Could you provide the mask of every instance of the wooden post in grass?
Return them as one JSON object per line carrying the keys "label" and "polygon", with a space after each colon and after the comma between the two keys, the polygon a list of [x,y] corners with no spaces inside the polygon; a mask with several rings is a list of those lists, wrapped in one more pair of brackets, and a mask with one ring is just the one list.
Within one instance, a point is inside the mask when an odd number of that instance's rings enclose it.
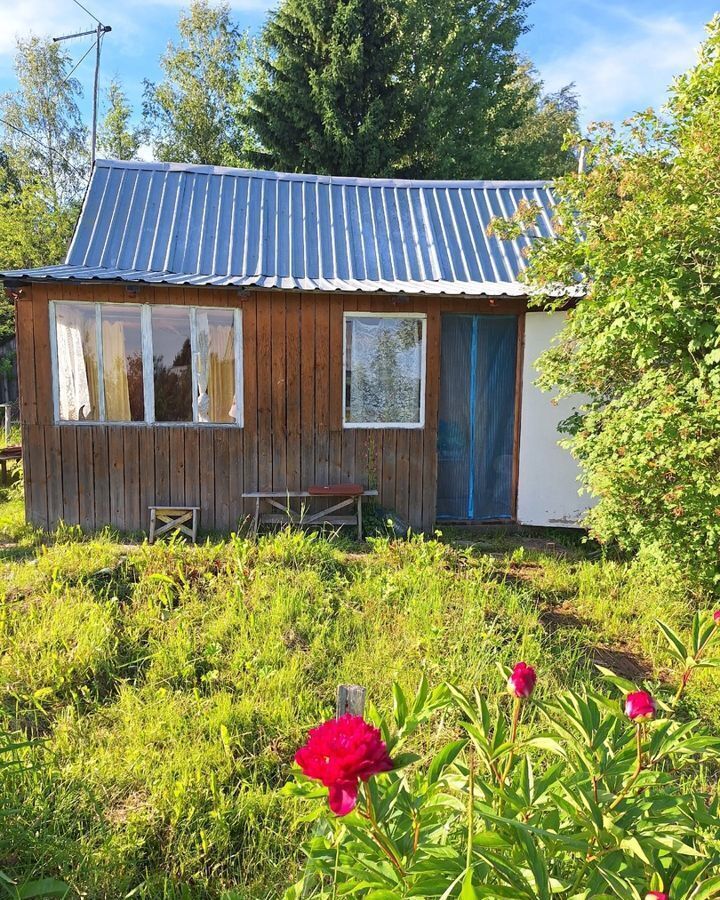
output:
{"label": "wooden post in grass", "polygon": [[[363,686],[339,684],[337,689],[336,702],[336,719],[347,713],[363,716],[366,699],[366,690]],[[313,887],[310,868],[306,866],[301,898],[309,897]],[[317,823],[313,832],[316,837],[322,832],[321,824]]]}
{"label": "wooden post in grass", "polygon": [[337,689],[336,712],[336,718],[340,718],[344,714],[348,713],[352,715],[362,716],[364,711],[366,696],[366,689],[358,685],[346,685],[340,684]]}

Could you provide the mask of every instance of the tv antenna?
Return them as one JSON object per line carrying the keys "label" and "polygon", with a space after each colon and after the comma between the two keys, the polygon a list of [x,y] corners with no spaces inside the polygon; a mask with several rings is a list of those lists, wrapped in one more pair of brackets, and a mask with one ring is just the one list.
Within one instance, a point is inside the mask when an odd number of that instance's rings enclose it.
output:
{"label": "tv antenna", "polygon": [[93,95],[93,110],[91,140],[91,166],[95,161],[96,156],[99,74],[100,60],[102,41],[105,35],[112,30],[110,26],[103,24],[99,19],[77,0],[72,1],[97,22],[97,26],[91,30],[61,36],[53,38],[54,43],[92,35],[95,35],[95,65]]}

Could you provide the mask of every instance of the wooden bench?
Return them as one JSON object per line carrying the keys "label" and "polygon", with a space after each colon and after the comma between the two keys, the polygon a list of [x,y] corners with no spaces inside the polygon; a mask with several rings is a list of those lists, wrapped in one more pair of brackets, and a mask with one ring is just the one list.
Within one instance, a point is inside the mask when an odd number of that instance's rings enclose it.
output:
{"label": "wooden bench", "polygon": [[18,461],[22,459],[22,447],[19,445],[11,445],[0,450],[0,466],[2,473],[2,484],[7,486],[8,480],[8,475],[7,466],[9,461]]}
{"label": "wooden bench", "polygon": [[[194,543],[197,538],[197,534],[199,514],[199,507],[190,507],[150,506],[150,523],[149,542],[152,544],[156,538],[170,531],[177,531],[191,538]],[[191,521],[190,527],[186,524]],[[163,523],[158,527],[158,522]]]}
{"label": "wooden bench", "polygon": [[[243,498],[255,500],[255,509],[251,528],[253,535],[257,534],[261,525],[268,524],[295,524],[303,526],[316,525],[349,525],[356,526],[358,541],[362,541],[362,502],[364,497],[375,497],[379,493],[375,490],[365,490],[354,485],[327,485],[303,491],[276,491],[243,493]],[[336,498],[337,502],[325,509],[312,513],[302,507],[298,510],[291,507],[291,500],[299,499],[303,501],[318,497],[329,497]],[[274,511],[263,513],[260,506],[265,501]],[[343,512],[349,507],[352,512]]]}

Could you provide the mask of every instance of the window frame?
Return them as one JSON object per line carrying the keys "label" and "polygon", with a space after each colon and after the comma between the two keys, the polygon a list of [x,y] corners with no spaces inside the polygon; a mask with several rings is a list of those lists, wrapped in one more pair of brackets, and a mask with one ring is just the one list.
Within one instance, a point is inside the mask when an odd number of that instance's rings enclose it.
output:
{"label": "window frame", "polygon": [[[88,426],[119,426],[142,427],[150,425],[160,427],[227,428],[244,428],[244,370],[243,316],[241,307],[228,307],[163,303],[158,304],[135,302],[68,300],[49,300],[50,345],[52,376],[53,419],[55,425]],[[58,304],[80,304],[94,307],[97,342],[98,408],[99,418],[95,420],[62,420],[59,415],[59,378],[57,348],[57,324],[56,313]],[[111,421],[106,418],[103,366],[102,328],[101,309],[108,306],[140,309],[143,373],[143,394],[145,417],[143,421]],[[157,307],[170,307],[189,311],[191,340],[191,367],[193,398],[193,421],[167,422],[156,422],[155,417],[155,400],[152,331],[152,308]],[[229,310],[233,312],[236,407],[236,422],[201,422],[197,420],[197,374],[195,366],[195,358],[197,351],[197,311]]]}
{"label": "window frame", "polygon": [[[342,388],[342,419],[343,429],[397,429],[420,430],[425,428],[426,406],[426,389],[427,375],[426,371],[427,351],[427,314],[420,312],[366,312],[358,310],[343,312],[343,349]],[[419,320],[421,324],[420,379],[419,416],[418,422],[347,422],[347,378],[348,370],[347,323],[353,319],[363,318],[408,319]]]}

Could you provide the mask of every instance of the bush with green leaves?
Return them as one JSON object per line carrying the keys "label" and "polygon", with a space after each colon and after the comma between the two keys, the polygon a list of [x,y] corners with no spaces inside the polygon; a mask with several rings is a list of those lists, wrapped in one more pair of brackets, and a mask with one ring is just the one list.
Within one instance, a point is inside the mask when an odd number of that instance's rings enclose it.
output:
{"label": "bush with green leaves", "polygon": [[720,594],[720,271],[718,264],[720,226],[720,18],[711,23],[696,66],[673,83],[667,107],[657,114],[649,110],[632,118],[619,130],[605,123],[590,128],[586,172],[555,180],[554,238],[537,237],[536,210],[524,205],[511,222],[499,222],[495,233],[508,238],[523,230],[533,241],[528,278],[540,304],[565,310],[568,300],[561,287],[574,285],[579,297],[554,345],[540,357],[541,387],[558,388],[561,396],[587,399],[565,424],[569,447],[581,464],[585,485],[598,500],[585,521],[595,537],[631,550],[658,545],[668,561],[678,561],[691,580]]}
{"label": "bush with green leaves", "polygon": [[[362,897],[368,900],[394,900],[405,897],[532,900],[706,900],[720,896],[720,823],[716,781],[720,741],[698,721],[684,717],[684,690],[697,668],[720,666],[720,615],[696,614],[687,642],[662,622],[659,627],[680,667],[678,687],[636,685],[603,669],[604,677],[625,701],[589,690],[569,691],[546,697],[540,677],[536,699],[534,670],[519,663],[508,679],[510,702],[488,700],[478,689],[470,696],[449,684],[430,690],[424,678],[413,700],[394,688],[394,715],[387,720],[370,711],[378,731],[350,716],[319,727],[295,757],[303,770],[285,790],[309,801],[306,817],[317,820],[313,836],[305,848],[308,861],[303,879],[286,893],[287,900],[309,897]],[[457,718],[457,736],[427,760],[406,751],[418,730],[430,728],[435,715]],[[329,816],[324,802],[326,785],[333,808],[344,791],[343,815]],[[383,754],[391,754],[393,769],[387,773]]]}

